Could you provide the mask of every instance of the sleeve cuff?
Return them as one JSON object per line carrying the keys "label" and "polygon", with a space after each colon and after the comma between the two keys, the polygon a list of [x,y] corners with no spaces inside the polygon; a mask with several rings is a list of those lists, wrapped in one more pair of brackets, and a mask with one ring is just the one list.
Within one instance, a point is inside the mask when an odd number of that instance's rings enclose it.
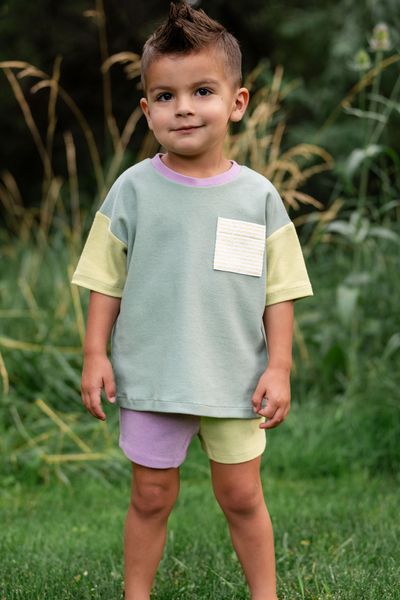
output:
{"label": "sleeve cuff", "polygon": [[71,284],[86,288],[90,290],[105,294],[111,296],[121,298],[123,293],[123,289],[113,287],[90,277],[83,275],[74,275],[71,281]]}
{"label": "sleeve cuff", "polygon": [[266,299],[266,307],[273,304],[290,300],[297,300],[305,297],[314,296],[313,291],[310,283],[306,283],[306,284],[287,289],[279,290],[267,294]]}

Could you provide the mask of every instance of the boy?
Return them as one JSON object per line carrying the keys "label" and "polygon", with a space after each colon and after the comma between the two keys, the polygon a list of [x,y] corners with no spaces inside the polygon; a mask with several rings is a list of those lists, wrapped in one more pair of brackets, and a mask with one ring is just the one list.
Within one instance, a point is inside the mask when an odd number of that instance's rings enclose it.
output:
{"label": "boy", "polygon": [[[120,446],[132,463],[132,494],[125,525],[125,600],[148,600],[165,542],[168,517],[179,493],[179,470],[192,438],[197,434],[210,461],[213,491],[228,521],[232,541],[248,583],[252,600],[277,600],[273,533],[260,482],[260,460],[265,447],[265,430],[281,424],[289,412],[293,309],[294,299],[313,295],[296,233],[274,185],[257,173],[224,157],[223,146],[229,123],[242,120],[250,94],[241,84],[241,53],[236,39],[203,12],[182,4],[171,6],[168,20],[153,33],[144,46],[142,61],[142,81],[145,94],[140,103],[151,130],[166,152],[141,162],[120,174],[97,213],[71,283],[91,289],[84,352],[82,399],[89,412],[99,419],[106,419],[100,403],[102,386],[109,401],[118,403],[120,414]],[[107,358],[107,343],[112,330],[112,358]]]}

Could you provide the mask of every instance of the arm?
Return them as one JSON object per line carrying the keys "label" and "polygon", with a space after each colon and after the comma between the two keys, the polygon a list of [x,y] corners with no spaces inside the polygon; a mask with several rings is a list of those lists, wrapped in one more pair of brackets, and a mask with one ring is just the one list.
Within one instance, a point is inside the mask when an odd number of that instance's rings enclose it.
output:
{"label": "arm", "polygon": [[107,346],[111,331],[119,312],[121,299],[96,292],[91,291],[89,303],[87,323],[84,344],[84,358],[82,375],[81,392],[82,400],[87,410],[94,416],[102,420],[107,419],[101,407],[101,391],[104,386],[107,398],[110,402],[115,403],[116,389],[112,367],[107,355]]}
{"label": "arm", "polygon": [[[268,366],[260,378],[252,399],[254,411],[268,419],[267,423],[259,425],[262,428],[273,428],[280,424],[287,416],[290,406],[290,374],[292,363],[292,344],[294,313],[294,302],[290,300],[266,306],[263,317],[267,340],[269,359]],[[266,406],[262,408],[263,397],[267,399]]]}

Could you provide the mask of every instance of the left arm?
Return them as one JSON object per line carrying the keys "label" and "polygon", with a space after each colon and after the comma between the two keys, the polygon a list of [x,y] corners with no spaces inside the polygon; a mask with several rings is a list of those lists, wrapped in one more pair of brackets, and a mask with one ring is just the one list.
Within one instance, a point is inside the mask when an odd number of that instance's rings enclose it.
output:
{"label": "left arm", "polygon": [[[286,418],[290,407],[290,374],[292,363],[292,345],[294,314],[294,302],[290,300],[266,306],[263,316],[263,320],[266,334],[269,358],[268,366],[260,378],[252,398],[253,410],[261,416],[265,416],[268,420],[259,427],[269,429],[277,426]],[[262,403],[264,396],[266,400],[266,406],[262,409]]]}

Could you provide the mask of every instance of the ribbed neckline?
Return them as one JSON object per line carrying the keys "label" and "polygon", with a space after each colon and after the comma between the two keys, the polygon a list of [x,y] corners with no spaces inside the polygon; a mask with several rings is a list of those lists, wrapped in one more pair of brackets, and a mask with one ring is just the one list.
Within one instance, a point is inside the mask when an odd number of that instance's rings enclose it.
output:
{"label": "ribbed neckline", "polygon": [[237,177],[241,169],[240,165],[231,159],[231,168],[224,172],[211,177],[201,178],[197,178],[184,175],[167,167],[162,160],[162,154],[158,153],[151,159],[151,164],[161,175],[177,183],[188,186],[195,187],[206,187],[219,185],[227,183],[231,181]]}

